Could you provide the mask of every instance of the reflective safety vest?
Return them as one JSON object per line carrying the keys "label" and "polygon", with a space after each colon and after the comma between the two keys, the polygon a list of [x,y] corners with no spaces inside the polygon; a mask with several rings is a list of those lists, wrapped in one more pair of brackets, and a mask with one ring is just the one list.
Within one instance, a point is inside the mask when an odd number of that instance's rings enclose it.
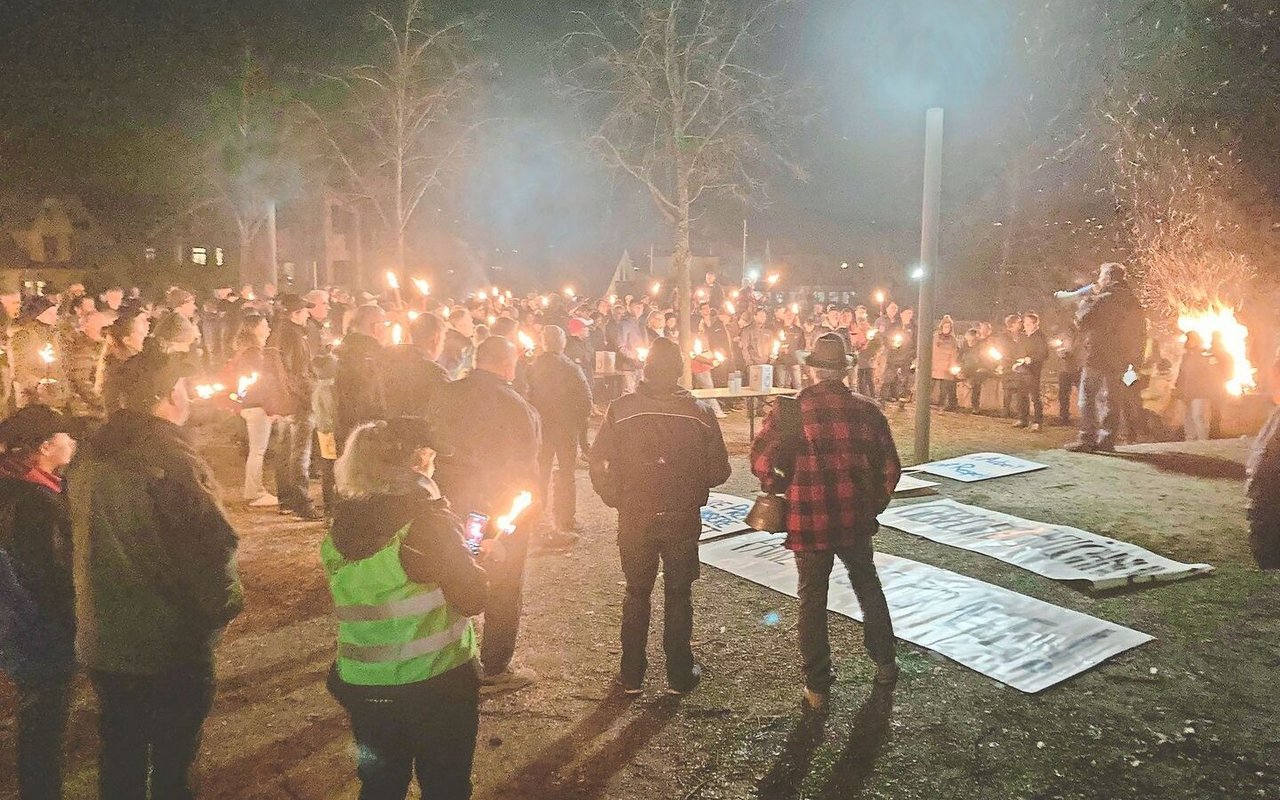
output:
{"label": "reflective safety vest", "polygon": [[400,549],[410,527],[406,524],[381,551],[358,561],[345,560],[328,535],[321,546],[321,555],[339,621],[337,673],[345,683],[368,686],[404,685],[433,678],[472,660],[478,653],[474,628],[469,618],[461,616],[448,605],[438,585],[415,583],[407,576],[400,562]]}

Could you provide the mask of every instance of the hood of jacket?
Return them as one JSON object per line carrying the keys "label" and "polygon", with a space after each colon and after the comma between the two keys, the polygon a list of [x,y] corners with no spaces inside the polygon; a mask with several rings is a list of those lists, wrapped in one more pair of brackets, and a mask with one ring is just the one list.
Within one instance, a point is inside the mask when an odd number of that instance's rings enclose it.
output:
{"label": "hood of jacket", "polygon": [[439,491],[433,482],[425,481],[403,493],[374,495],[357,499],[340,499],[335,505],[333,522],[330,533],[334,546],[345,559],[352,561],[368,558],[384,548],[396,533],[416,518],[440,504],[447,508],[447,501],[440,498]]}
{"label": "hood of jacket", "polygon": [[104,461],[118,463],[146,471],[161,470],[174,459],[200,459],[184,428],[152,415],[128,409],[123,409],[113,413],[108,420],[90,441],[90,447],[94,457]]}

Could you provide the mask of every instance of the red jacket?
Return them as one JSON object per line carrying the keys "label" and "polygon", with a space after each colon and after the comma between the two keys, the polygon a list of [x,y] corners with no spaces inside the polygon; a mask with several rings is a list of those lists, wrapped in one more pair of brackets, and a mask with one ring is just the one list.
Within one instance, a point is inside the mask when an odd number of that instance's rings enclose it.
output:
{"label": "red jacket", "polygon": [[[798,396],[804,439],[794,463],[793,476],[785,491],[789,504],[787,548],[796,551],[831,551],[852,545],[858,537],[874,534],[878,529],[877,516],[888,506],[902,469],[888,422],[875,403],[850,391],[841,381],[829,380],[804,389]],[[751,449],[752,469],[766,491],[779,491],[785,480],[774,470],[787,467],[780,463],[784,448],[779,404],[767,418]]]}

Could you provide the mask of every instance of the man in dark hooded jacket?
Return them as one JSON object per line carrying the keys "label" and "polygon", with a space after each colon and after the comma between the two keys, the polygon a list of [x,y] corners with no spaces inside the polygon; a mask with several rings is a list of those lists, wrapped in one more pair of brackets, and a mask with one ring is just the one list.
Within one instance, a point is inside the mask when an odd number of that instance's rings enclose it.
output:
{"label": "man in dark hooded jacket", "polygon": [[192,798],[188,772],[199,751],[200,732],[214,695],[214,649],[222,630],[242,609],[242,592],[233,563],[238,540],[221,504],[211,470],[182,430],[191,410],[186,378],[191,368],[182,361],[149,348],[123,365],[123,405],[87,444],[69,474],[77,616],[77,651],[89,673],[99,701],[99,795],[104,798],[146,798],[148,777],[153,798]]}
{"label": "man in dark hooded jacket", "polygon": [[1068,450],[1080,452],[1113,451],[1122,411],[1126,404],[1127,388],[1123,382],[1123,376],[1130,366],[1140,366],[1145,338],[1145,320],[1140,302],[1126,279],[1126,269],[1116,262],[1101,265],[1099,277],[1092,291],[1081,300],[1077,316],[1078,329],[1083,340],[1080,398],[1081,426],[1078,440],[1067,445]]}
{"label": "man in dark hooded jacket", "polygon": [[334,385],[334,393],[336,410],[335,435],[339,452],[343,451],[348,436],[360,424],[386,417],[383,368],[386,313],[377,305],[365,305],[356,309],[343,342],[337,349],[338,362]]}
{"label": "man in dark hooded jacket", "polygon": [[[528,371],[528,400],[539,413],[542,425],[542,440],[539,456],[541,503],[544,509],[552,511],[556,531],[543,539],[544,547],[562,547],[572,545],[577,539],[575,475],[579,434],[587,422],[592,406],[592,392],[581,369],[565,355],[566,336],[562,329],[554,325],[544,327],[542,334],[544,353],[536,357]],[[555,466],[554,503],[550,495],[553,462]]]}
{"label": "man in dark hooded jacket", "polygon": [[635,391],[612,403],[590,452],[592,486],[606,504],[619,512],[618,542],[626,589],[623,605],[621,670],[617,680],[627,694],[639,694],[647,666],[646,648],[651,610],[651,595],[661,561],[664,577],[664,645],[669,692],[691,692],[699,683],[702,669],[695,663],[691,647],[692,617],[691,586],[699,576],[698,541],[701,531],[700,508],[707,503],[710,489],[726,481],[731,473],[726,447],[714,412],[677,383],[684,369],[681,348],[667,338],[654,341],[644,366],[644,380]]}

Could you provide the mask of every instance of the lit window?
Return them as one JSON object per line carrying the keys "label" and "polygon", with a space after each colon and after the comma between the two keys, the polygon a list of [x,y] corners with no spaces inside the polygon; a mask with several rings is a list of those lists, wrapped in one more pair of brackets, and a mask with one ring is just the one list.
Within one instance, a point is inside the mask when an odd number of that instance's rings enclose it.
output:
{"label": "lit window", "polygon": [[224,266],[225,258],[223,249],[219,247],[214,249],[215,265],[219,267]]}
{"label": "lit window", "polygon": [[144,256],[146,261],[151,262],[156,260],[157,253],[156,248],[152,247],[145,248]]}
{"label": "lit window", "polygon": [[208,261],[208,257],[207,248],[201,247],[191,247],[191,260],[193,264],[202,265],[207,265]]}

